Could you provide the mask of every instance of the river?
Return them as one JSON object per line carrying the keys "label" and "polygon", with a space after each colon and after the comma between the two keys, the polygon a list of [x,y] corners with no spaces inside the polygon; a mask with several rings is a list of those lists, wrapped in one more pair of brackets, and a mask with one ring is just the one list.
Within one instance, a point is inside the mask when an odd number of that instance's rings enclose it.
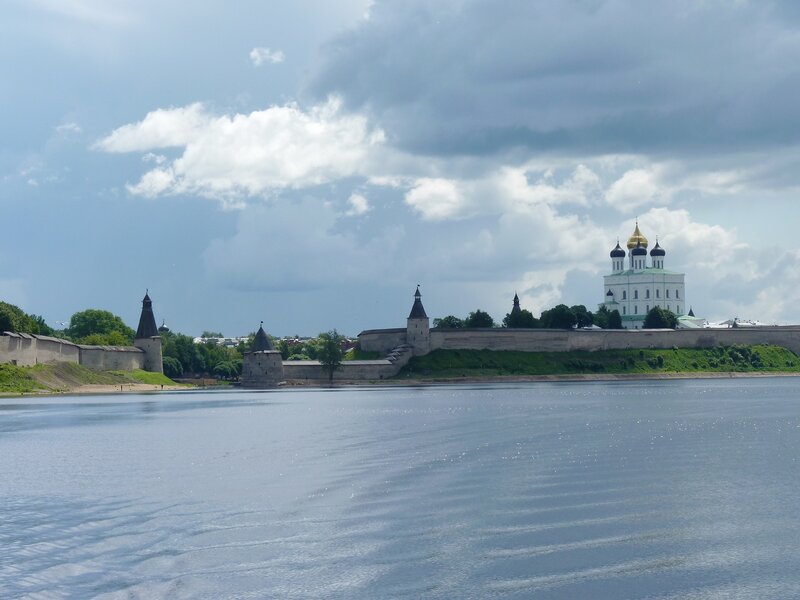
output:
{"label": "river", "polygon": [[650,600],[783,599],[800,597],[800,478],[800,378],[524,384],[159,393],[135,395],[0,399],[0,598],[319,598],[352,599],[427,598],[645,599]]}

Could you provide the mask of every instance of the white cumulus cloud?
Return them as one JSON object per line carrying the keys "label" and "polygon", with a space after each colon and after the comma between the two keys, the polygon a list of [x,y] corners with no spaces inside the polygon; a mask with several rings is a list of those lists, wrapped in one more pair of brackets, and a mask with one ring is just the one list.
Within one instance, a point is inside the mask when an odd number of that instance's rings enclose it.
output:
{"label": "white cumulus cloud", "polygon": [[285,58],[285,56],[283,52],[279,50],[274,51],[264,47],[255,47],[250,52],[249,56],[254,66],[258,67],[266,63],[275,64],[283,62]]}
{"label": "white cumulus cloud", "polygon": [[183,147],[183,155],[144,174],[138,182],[129,186],[131,193],[152,196],[166,194],[189,193],[226,200],[231,198],[262,195],[281,188],[299,188],[327,183],[342,178],[363,173],[372,151],[384,144],[383,132],[370,127],[365,117],[340,113],[340,103],[334,98],[306,110],[295,104],[276,106],[246,114],[216,115],[198,103],[181,108],[161,109],[149,113],[142,121],[122,126],[95,144],[95,148],[108,152],[147,152],[168,147]]}
{"label": "white cumulus cloud", "polygon": [[364,214],[371,210],[371,207],[367,198],[361,194],[353,193],[348,199],[348,203],[350,207],[346,214],[349,216],[359,216]]}

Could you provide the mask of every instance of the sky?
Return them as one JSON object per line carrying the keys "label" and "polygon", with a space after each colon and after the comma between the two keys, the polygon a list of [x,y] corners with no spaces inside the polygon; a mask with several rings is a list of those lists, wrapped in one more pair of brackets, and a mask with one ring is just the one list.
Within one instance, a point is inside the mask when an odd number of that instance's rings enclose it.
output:
{"label": "sky", "polygon": [[76,310],[109,309],[135,328],[144,292],[149,289],[157,318],[173,330],[194,335],[210,329],[232,337],[253,332],[261,320],[272,335],[311,335],[334,328],[351,336],[366,328],[403,327],[418,283],[430,318],[485,309],[498,321],[510,310],[514,292],[534,315],[558,303],[596,308],[603,298],[602,276],[610,272],[609,250],[632,233],[637,218],[643,234],[666,249],[665,268],[686,273],[686,304],[711,321],[735,317],[785,324],[800,323],[800,239],[800,4],[775,0],[505,0],[342,0],[159,2],[151,0],[6,0],[0,8],[0,297],[60,327]]}

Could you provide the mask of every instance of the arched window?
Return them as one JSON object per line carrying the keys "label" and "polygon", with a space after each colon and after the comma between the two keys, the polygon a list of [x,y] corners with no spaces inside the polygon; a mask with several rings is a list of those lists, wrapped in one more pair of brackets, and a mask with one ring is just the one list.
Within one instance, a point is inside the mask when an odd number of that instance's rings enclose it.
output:
{"label": "arched window", "polygon": [[626,313],[626,308],[627,307],[623,306],[623,315],[627,314]]}
{"label": "arched window", "polygon": [[635,305],[634,308],[634,314],[638,314],[638,305]]}
{"label": "arched window", "polygon": [[634,299],[638,299],[638,290],[634,290]]}
{"label": "arched window", "polygon": [[646,313],[649,313],[650,309],[650,307],[648,304],[646,307]]}
{"label": "arched window", "polygon": [[649,288],[647,289],[646,290],[646,299],[649,299],[650,297],[650,292]]}
{"label": "arched window", "polygon": [[660,296],[660,290],[658,289],[656,289],[656,298],[659,298]]}
{"label": "arched window", "polygon": [[670,298],[669,289],[666,289],[666,298]]}
{"label": "arched window", "polygon": [[679,289],[676,289],[675,292],[675,299],[680,298],[679,291]]}
{"label": "arched window", "polygon": [[627,299],[627,293],[624,289],[623,292],[623,294],[622,299],[625,300]]}
{"label": "arched window", "polygon": [[676,308],[677,312],[677,314],[681,314],[681,311],[680,306],[679,304]]}

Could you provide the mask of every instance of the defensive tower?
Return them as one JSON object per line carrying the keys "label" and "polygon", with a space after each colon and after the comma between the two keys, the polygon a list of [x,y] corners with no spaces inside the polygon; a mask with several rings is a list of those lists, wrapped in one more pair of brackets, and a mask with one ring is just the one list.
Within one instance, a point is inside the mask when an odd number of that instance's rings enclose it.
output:
{"label": "defensive tower", "polygon": [[163,373],[162,350],[162,343],[156,323],[152,307],[152,302],[149,296],[149,290],[147,290],[142,302],[142,309],[138,326],[134,342],[134,346],[144,351],[144,370],[152,372]]}
{"label": "defensive tower", "polygon": [[254,339],[252,350],[244,354],[241,382],[243,387],[253,387],[257,388],[274,387],[283,381],[284,377],[282,357],[279,351],[277,351],[264,330],[262,321]]}
{"label": "defensive tower", "polygon": [[430,350],[430,330],[429,319],[425,311],[421,301],[421,295],[418,284],[414,297],[414,302],[407,321],[406,343],[413,348],[413,355],[420,355],[427,354]]}

